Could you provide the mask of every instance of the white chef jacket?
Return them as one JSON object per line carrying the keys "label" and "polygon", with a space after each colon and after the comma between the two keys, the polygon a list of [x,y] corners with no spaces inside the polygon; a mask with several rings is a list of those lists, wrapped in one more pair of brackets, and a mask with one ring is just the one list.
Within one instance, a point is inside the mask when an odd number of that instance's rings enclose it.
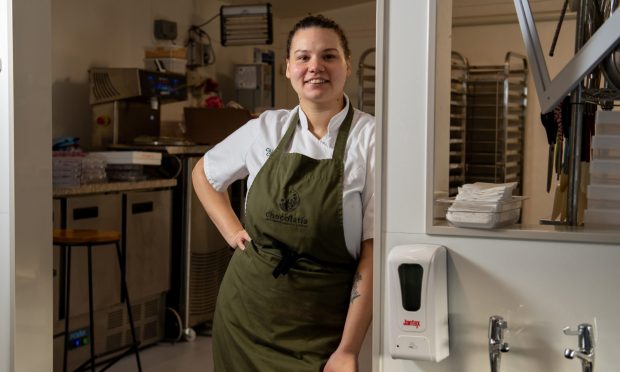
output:
{"label": "white chef jacket", "polygon": [[[249,192],[254,179],[284,135],[295,112],[299,111],[299,121],[293,137],[285,150],[289,153],[299,153],[314,159],[331,159],[339,128],[346,116],[350,102],[346,96],[347,105],[329,121],[327,133],[320,140],[309,131],[307,117],[299,105],[291,110],[272,110],[264,112],[257,118],[251,120],[208,151],[204,157],[204,171],[209,182],[218,191],[223,191],[235,181],[248,176],[247,187]],[[353,257],[358,259],[362,240],[373,239],[374,200],[375,118],[371,115],[355,109],[348,139],[346,145],[344,161],[343,196],[343,219],[346,247]]]}

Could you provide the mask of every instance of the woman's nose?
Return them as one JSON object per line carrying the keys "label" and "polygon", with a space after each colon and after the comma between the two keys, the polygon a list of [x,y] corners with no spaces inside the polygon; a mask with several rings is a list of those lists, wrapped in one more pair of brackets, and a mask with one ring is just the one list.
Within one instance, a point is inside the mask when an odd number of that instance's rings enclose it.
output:
{"label": "woman's nose", "polygon": [[324,67],[321,62],[318,58],[312,58],[310,62],[309,68],[311,72],[316,72],[323,71],[324,69]]}

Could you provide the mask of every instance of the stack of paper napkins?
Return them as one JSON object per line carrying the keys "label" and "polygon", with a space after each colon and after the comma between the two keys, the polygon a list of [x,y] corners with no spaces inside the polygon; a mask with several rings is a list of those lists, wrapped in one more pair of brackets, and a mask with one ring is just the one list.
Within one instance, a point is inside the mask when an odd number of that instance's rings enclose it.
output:
{"label": "stack of paper napkins", "polygon": [[463,227],[492,228],[512,224],[516,222],[520,216],[521,198],[513,198],[512,194],[517,182],[500,184],[486,183],[477,182],[479,183],[466,184],[458,188],[458,193],[454,201],[447,211],[446,219],[456,226]]}

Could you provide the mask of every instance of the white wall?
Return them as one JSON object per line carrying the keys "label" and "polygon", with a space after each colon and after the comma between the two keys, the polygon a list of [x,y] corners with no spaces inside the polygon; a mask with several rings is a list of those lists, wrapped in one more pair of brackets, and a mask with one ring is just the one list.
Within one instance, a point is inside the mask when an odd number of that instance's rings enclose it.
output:
{"label": "white wall", "polygon": [[14,246],[12,238],[12,181],[13,155],[12,151],[13,143],[11,134],[13,127],[12,88],[12,40],[13,36],[12,25],[12,0],[0,0],[0,114],[0,274],[0,370],[9,371],[13,369],[13,357],[12,353],[14,301],[13,295],[14,281],[14,271],[13,258]]}
{"label": "white wall", "polygon": [[[361,4],[323,12],[320,13],[333,19],[345,30],[352,53],[353,72],[345,87],[345,91],[355,103],[357,99],[357,78],[356,74],[359,57],[364,50],[375,46],[375,2],[367,2]],[[221,92],[225,101],[234,100],[235,96],[233,81],[233,64],[253,63],[253,46],[242,46],[222,47],[219,38],[220,33],[219,29],[220,25],[218,18],[202,28],[211,36],[217,60],[216,64],[205,68],[206,75],[215,78],[220,84]],[[274,51],[276,64],[275,99],[275,106],[279,108],[291,108],[298,104],[298,99],[285,75],[286,43],[289,31],[302,16],[283,18],[278,16],[277,9],[274,8],[274,37],[273,44],[269,45],[255,46],[261,49]],[[198,2],[195,6],[195,14],[194,23],[199,24],[209,19],[219,12],[220,6],[227,3],[222,1],[213,1],[211,2]]]}
{"label": "white wall", "polygon": [[[153,35],[153,20],[164,19],[176,22],[178,34],[176,45],[184,45],[187,38],[187,31],[192,20],[193,0],[180,0],[172,2],[164,0],[97,0],[91,1],[67,0],[55,0],[52,4],[52,33],[53,119],[53,138],[64,136],[78,136],[83,147],[88,148],[91,142],[91,111],[89,103],[88,70],[92,67],[143,67],[144,50],[147,47],[169,43],[156,40]],[[183,103],[162,104],[162,120],[181,120]]]}
{"label": "white wall", "polygon": [[[172,2],[161,0],[141,0],[128,2],[119,0],[99,0],[86,2],[75,0],[56,0],[52,5],[53,138],[64,136],[79,136],[82,147],[88,149],[91,142],[91,111],[88,99],[88,70],[92,67],[143,67],[144,47],[167,44],[153,38],[153,20],[164,19],[176,22],[178,31],[177,45],[184,45],[187,40],[187,31],[190,24],[201,24],[219,14],[221,5],[228,5],[226,1],[202,1],[184,0]],[[279,18],[274,8],[274,41],[272,45],[222,47],[220,43],[220,19],[216,18],[202,28],[210,35],[217,63],[196,70],[197,79],[209,77],[214,78],[219,84],[219,90],[225,103],[236,99],[234,85],[234,64],[253,63],[253,49],[273,50],[276,54],[276,107],[292,107],[297,104],[297,98],[284,75],[284,65],[286,38],[291,27],[300,17],[285,19]],[[348,34],[354,64],[353,73],[345,88],[347,93],[355,102],[357,98],[357,79],[355,74],[359,57],[363,50],[374,46],[375,30],[374,3],[370,2],[323,13],[339,22]],[[162,105],[162,121],[181,121],[184,106],[198,103],[192,101]]]}
{"label": "white wall", "polygon": [[[505,239],[500,235],[494,238],[432,236],[425,233],[428,194],[432,189],[432,173],[427,164],[432,164],[434,113],[433,93],[435,58],[434,42],[435,34],[435,11],[438,1],[385,0],[386,16],[384,20],[386,77],[384,83],[382,130],[382,199],[381,272],[380,313],[374,318],[381,323],[381,371],[392,372],[477,372],[489,370],[487,329],[489,316],[496,314],[505,316],[510,324],[507,339],[513,349],[502,358],[502,372],[540,371],[551,372],[580,370],[579,362],[563,358],[563,348],[577,346],[576,337],[562,335],[562,328],[584,322],[595,323],[598,333],[595,370],[610,371],[616,369],[615,351],[620,347],[620,324],[615,313],[620,304],[616,286],[620,279],[615,263],[620,262],[620,245]],[[404,361],[390,359],[388,348],[385,258],[393,246],[407,243],[430,243],[443,244],[449,249],[448,264],[448,290],[451,356],[441,363]],[[451,43],[448,37],[439,42]]]}
{"label": "white wall", "polygon": [[52,236],[51,141],[52,126],[51,83],[51,0],[22,0],[13,2],[13,126],[9,128],[10,133],[9,140],[13,141],[12,156],[13,176],[8,179],[12,182],[11,229],[14,246],[14,288],[15,292],[13,353],[14,359],[13,371],[44,371],[52,369],[52,317]]}

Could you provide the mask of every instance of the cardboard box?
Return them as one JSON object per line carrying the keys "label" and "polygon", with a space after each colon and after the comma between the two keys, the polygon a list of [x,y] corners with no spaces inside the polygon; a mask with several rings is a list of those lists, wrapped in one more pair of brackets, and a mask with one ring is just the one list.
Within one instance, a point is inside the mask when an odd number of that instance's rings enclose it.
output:
{"label": "cardboard box", "polygon": [[215,145],[232,133],[252,118],[252,116],[248,110],[231,108],[184,108],[186,131],[186,139],[200,144]]}

